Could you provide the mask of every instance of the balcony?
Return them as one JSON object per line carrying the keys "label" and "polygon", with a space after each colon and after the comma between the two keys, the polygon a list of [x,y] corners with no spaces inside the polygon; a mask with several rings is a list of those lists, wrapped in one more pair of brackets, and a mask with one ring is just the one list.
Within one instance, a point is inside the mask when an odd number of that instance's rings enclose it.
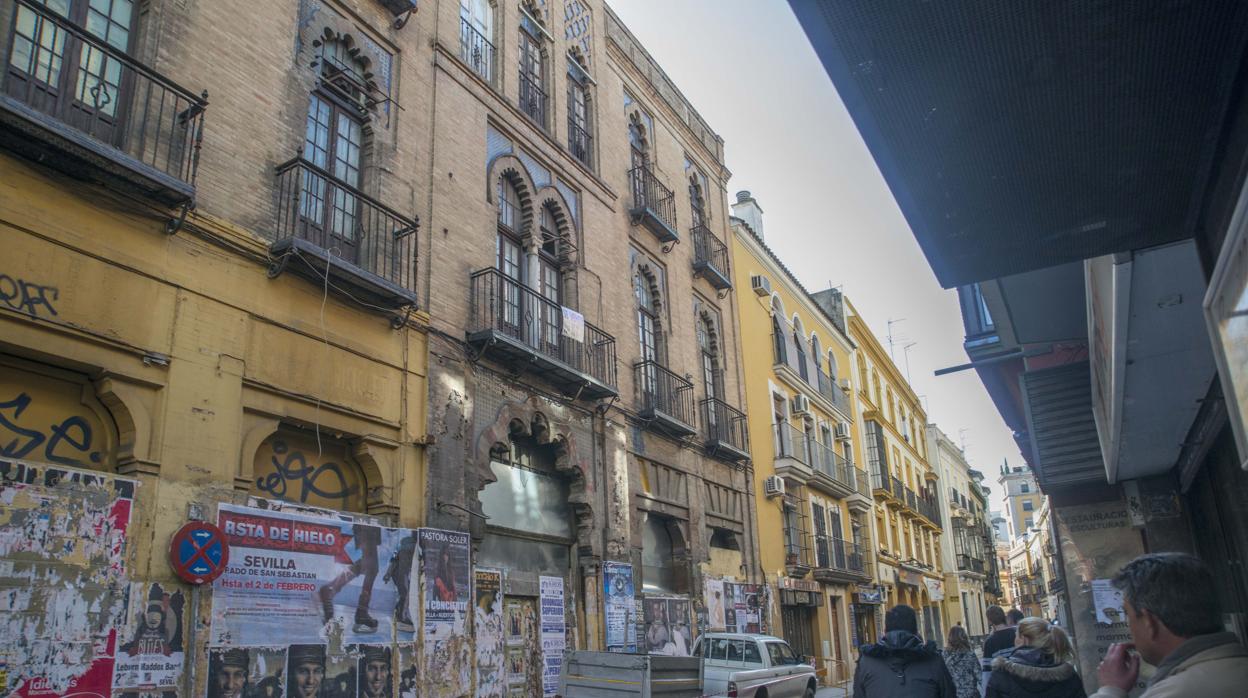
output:
{"label": "balcony", "polygon": [[653,172],[648,166],[643,165],[635,167],[628,172],[632,199],[630,211],[630,218],[634,224],[641,224],[652,232],[661,243],[673,243],[679,240],[676,226],[675,203],[674,192],[657,179]]}
{"label": "balcony", "polygon": [[983,560],[967,554],[957,554],[957,566],[960,571],[982,574],[985,572],[985,565]]}
{"label": "balcony", "polygon": [[802,482],[806,482],[812,475],[812,470],[809,464],[809,454],[807,450],[808,441],[805,433],[786,423],[781,423],[773,426],[774,466],[777,475],[794,477]]}
{"label": "balcony", "polygon": [[856,544],[833,536],[815,535],[815,565],[813,577],[818,581],[828,583],[850,583],[871,581],[871,572],[867,563],[866,553]]}
{"label": "balcony", "polygon": [[270,269],[271,277],[288,270],[322,284],[329,278],[335,287],[366,303],[397,309],[416,305],[416,220],[398,213],[303,158],[296,158],[276,167],[279,206],[271,252],[275,260]]}
{"label": "balcony", "polygon": [[486,82],[493,85],[495,72],[495,46],[465,18],[461,18],[460,58],[465,63]]}
{"label": "balcony", "polygon": [[541,78],[522,71],[519,77],[519,109],[543,130],[547,130],[547,96],[539,82]]}
{"label": "balcony", "polygon": [[567,395],[592,400],[616,396],[616,351],[614,338],[563,307],[495,269],[489,267],[471,275],[471,315],[467,332],[468,342],[482,352],[492,351],[502,358],[539,375],[557,386]]}
{"label": "balcony", "polygon": [[900,484],[899,480],[893,478],[886,472],[882,472],[873,469],[871,473],[871,486],[874,494],[888,500],[895,500],[896,496],[893,487],[894,482]]}
{"label": "balcony", "polygon": [[716,398],[708,398],[701,402],[702,423],[705,439],[705,446],[711,455],[721,457],[732,462],[738,462],[750,459],[748,432],[745,413]]}
{"label": "balcony", "polygon": [[635,363],[635,389],[640,418],[648,422],[648,427],[675,437],[690,436],[697,432],[694,426],[694,400],[692,383],[653,360]]}
{"label": "balcony", "polygon": [[848,419],[853,419],[848,394],[837,382],[820,368],[817,372],[817,388],[820,395]]}
{"label": "balcony", "polygon": [[1050,595],[1060,594],[1065,588],[1064,580],[1059,577],[1053,577],[1048,582],[1048,591]]}
{"label": "balcony", "polygon": [[832,448],[813,439],[808,439],[806,450],[809,456],[808,464],[813,468],[813,476],[809,483],[812,487],[816,487],[838,497],[849,497],[857,492],[857,472],[852,463],[842,455],[835,452]]}
{"label": "balcony", "polygon": [[78,179],[85,179],[130,196],[140,197],[169,207],[190,205],[195,195],[195,181],[207,94],[197,96],[38,2],[31,0],[16,0],[15,18],[7,31],[4,89],[0,91],[0,146]]}
{"label": "balcony", "polygon": [[693,267],[695,274],[703,277],[715,288],[719,290],[726,290],[732,287],[730,276],[728,247],[704,225],[697,225],[691,231],[691,236],[694,248],[694,256]]}

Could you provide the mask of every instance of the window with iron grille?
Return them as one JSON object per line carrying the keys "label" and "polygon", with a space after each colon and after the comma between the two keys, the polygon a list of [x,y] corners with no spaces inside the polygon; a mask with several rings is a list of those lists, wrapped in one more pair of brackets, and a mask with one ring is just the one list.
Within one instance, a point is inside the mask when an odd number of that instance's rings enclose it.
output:
{"label": "window with iron grille", "polygon": [[572,155],[585,166],[592,168],[592,142],[590,81],[585,69],[569,56],[568,78],[568,148]]}
{"label": "window with iron grille", "polygon": [[547,94],[545,88],[545,52],[543,47],[540,29],[532,19],[522,12],[518,43],[519,51],[519,108],[542,129],[547,129]]}

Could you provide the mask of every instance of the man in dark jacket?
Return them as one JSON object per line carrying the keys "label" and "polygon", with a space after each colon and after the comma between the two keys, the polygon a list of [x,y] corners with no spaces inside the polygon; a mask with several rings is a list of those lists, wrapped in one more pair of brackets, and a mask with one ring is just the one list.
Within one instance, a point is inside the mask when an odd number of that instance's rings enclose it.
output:
{"label": "man in dark jacket", "polygon": [[853,698],[956,698],[956,688],[941,655],[930,648],[917,635],[917,617],[913,608],[899,604],[885,614],[885,635],[878,643],[862,646],[854,680]]}

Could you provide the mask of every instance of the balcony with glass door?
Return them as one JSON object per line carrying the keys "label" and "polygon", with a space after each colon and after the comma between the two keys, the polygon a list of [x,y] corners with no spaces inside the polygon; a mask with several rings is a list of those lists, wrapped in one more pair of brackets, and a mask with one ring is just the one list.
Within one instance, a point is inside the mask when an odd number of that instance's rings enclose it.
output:
{"label": "balcony with glass door", "polygon": [[838,498],[848,497],[856,493],[857,489],[856,477],[857,473],[851,461],[835,451],[833,447],[819,442],[812,438],[808,440],[807,449],[809,456],[809,463],[814,474],[808,484]]}
{"label": "balcony with glass door", "polygon": [[694,249],[693,267],[695,275],[703,277],[717,290],[731,289],[728,247],[704,224],[699,224],[690,231]]}
{"label": "balcony with glass door", "polygon": [[615,338],[585,320],[578,314],[555,303],[526,285],[494,268],[487,268],[471,274],[471,311],[466,339],[474,349],[497,357],[521,370],[530,372],[553,384],[569,397],[593,400],[617,396]]}
{"label": "balcony with glass door", "polygon": [[805,483],[813,473],[810,463],[809,442],[807,434],[788,423],[784,422],[773,426],[773,464],[776,474],[785,477],[791,477]]}
{"label": "balcony with glass door", "polygon": [[139,12],[133,0],[117,0],[100,7],[97,3],[14,0],[5,43],[4,85],[0,93],[0,147],[82,180],[91,181],[119,192],[170,207],[189,205],[195,197],[195,181],[208,94],[196,94],[130,56],[130,48],[137,30],[133,23]]}
{"label": "balcony with glass door", "polygon": [[635,363],[634,383],[639,417],[649,428],[674,437],[690,436],[696,433],[695,425],[693,384],[687,379],[675,373],[652,359]]}
{"label": "balcony with glass door", "polygon": [[705,447],[712,456],[720,457],[735,463],[750,459],[748,432],[745,413],[716,398],[707,398],[700,403]]}
{"label": "balcony with glass door", "polygon": [[631,199],[629,212],[632,222],[643,226],[652,232],[661,243],[672,243],[680,240],[676,227],[675,193],[660,181],[649,165],[639,165],[628,171]]}
{"label": "balcony with glass door", "polygon": [[270,270],[271,276],[287,270],[323,284],[328,276],[333,286],[366,303],[397,309],[416,305],[416,219],[399,213],[333,174],[301,156],[291,159],[276,168],[279,207],[274,225],[274,241],[269,248],[274,260]]}
{"label": "balcony with glass door", "polygon": [[871,581],[871,571],[867,563],[867,555],[861,547],[851,541],[828,535],[817,535],[814,542],[815,562],[813,577],[818,581],[826,583],[864,583]]}

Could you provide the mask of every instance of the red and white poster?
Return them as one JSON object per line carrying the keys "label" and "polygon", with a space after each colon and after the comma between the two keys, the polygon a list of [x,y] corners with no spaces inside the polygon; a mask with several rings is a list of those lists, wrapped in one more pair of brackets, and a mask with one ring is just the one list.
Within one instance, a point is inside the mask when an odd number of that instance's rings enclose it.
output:
{"label": "red and white poster", "polygon": [[112,693],[115,655],[126,618],[129,588],[124,555],[137,482],[95,472],[0,458],[0,694],[14,698],[47,698],[72,695],[76,698],[108,698]]}

